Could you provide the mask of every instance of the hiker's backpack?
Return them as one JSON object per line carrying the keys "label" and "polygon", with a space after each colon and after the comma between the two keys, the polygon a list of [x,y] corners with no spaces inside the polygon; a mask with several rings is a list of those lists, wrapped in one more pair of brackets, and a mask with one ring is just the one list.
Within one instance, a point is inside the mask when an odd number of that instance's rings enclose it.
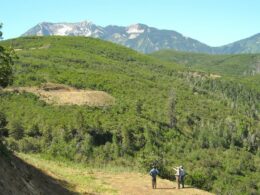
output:
{"label": "hiker's backpack", "polygon": [[150,174],[152,177],[156,177],[156,176],[158,173],[156,169],[155,169],[151,171]]}

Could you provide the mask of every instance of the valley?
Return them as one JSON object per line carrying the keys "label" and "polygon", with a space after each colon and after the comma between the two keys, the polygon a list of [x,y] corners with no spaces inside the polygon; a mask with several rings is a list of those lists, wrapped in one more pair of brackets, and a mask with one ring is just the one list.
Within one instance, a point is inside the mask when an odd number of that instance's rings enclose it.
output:
{"label": "valley", "polygon": [[[16,52],[17,57],[14,61],[14,76],[12,85],[0,91],[1,129],[2,143],[12,151],[19,153],[20,157],[57,179],[66,180],[69,184],[66,188],[82,193],[119,193],[126,194],[132,191],[126,185],[137,189],[141,192],[146,191],[150,192],[150,178],[147,174],[153,164],[160,170],[161,179],[157,181],[170,190],[160,189],[155,194],[178,192],[174,188],[172,168],[173,166],[184,165],[188,175],[186,181],[191,188],[185,189],[185,193],[196,194],[207,194],[206,190],[216,194],[258,194],[260,189],[259,182],[260,161],[259,154],[259,112],[260,104],[259,74],[252,72],[254,65],[248,67],[244,62],[253,63],[256,55],[229,56],[209,56],[202,54],[173,54],[173,58],[145,55],[125,47],[95,38],[72,36],[29,36],[0,42],[1,45],[7,47],[11,46]],[[110,104],[104,104],[103,99],[97,104],[87,104],[85,96],[82,104],[63,102],[59,98],[59,103],[48,102],[42,95],[49,96],[53,92],[60,97],[80,102],[75,94],[64,95],[65,92],[97,92],[109,100]],[[119,173],[92,171],[87,168],[95,165],[118,168]],[[128,168],[138,172],[122,172],[120,167]],[[63,161],[72,162],[71,167],[64,165]],[[83,171],[80,164],[89,165]],[[216,61],[221,63],[218,69],[215,65]],[[5,151],[1,144],[0,152]],[[47,158],[58,162],[46,161]],[[98,101],[98,95],[92,98]],[[244,75],[245,70],[251,73]],[[183,61],[184,55],[188,63]],[[238,62],[239,67],[233,67]],[[194,188],[205,190],[201,191]]]}

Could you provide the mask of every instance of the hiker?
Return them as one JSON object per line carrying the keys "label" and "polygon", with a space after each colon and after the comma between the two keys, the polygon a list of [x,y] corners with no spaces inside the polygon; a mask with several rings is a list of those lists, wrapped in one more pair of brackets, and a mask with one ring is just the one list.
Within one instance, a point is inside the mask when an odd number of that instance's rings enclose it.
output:
{"label": "hiker", "polygon": [[175,176],[178,190],[179,188],[180,190],[180,171],[181,173],[180,167],[175,167],[177,168],[172,168],[176,171]]}
{"label": "hiker", "polygon": [[184,169],[183,166],[180,166],[180,181],[182,185],[182,188],[184,188],[184,182],[185,176],[186,174]]}
{"label": "hiker", "polygon": [[152,188],[155,189],[156,189],[156,177],[159,173],[159,172],[154,165],[153,167],[150,171],[149,173],[152,177]]}

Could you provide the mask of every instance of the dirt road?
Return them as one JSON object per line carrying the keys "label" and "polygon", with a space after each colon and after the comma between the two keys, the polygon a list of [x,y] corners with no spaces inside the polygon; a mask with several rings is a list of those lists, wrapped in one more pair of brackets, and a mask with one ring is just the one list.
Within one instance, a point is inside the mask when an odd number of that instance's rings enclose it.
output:
{"label": "dirt road", "polygon": [[132,171],[128,171],[122,167],[113,167],[112,169],[106,168],[97,169],[97,168],[86,167],[84,164],[69,163],[60,162],[49,160],[43,159],[37,155],[19,154],[19,156],[28,163],[37,168],[50,177],[54,178],[58,181],[65,181],[59,185],[64,185],[64,182],[67,182],[65,188],[77,194],[96,195],[157,195],[168,195],[172,194],[177,195],[210,195],[211,193],[191,187],[187,186],[183,189],[177,189],[176,183],[168,180],[157,178],[157,189],[152,189],[151,184],[151,178],[148,173],[144,174]]}
{"label": "dirt road", "polygon": [[110,185],[111,185],[113,189],[117,190],[120,195],[155,195],[166,195],[170,194],[179,195],[210,195],[211,193],[187,186],[186,188],[182,189],[177,189],[177,187],[176,182],[172,182],[168,180],[158,178],[157,181],[157,189],[152,189],[151,184],[151,179],[149,175],[148,174],[146,175],[138,173],[113,173],[115,174],[109,173],[109,174],[99,172],[101,173],[94,173],[95,177],[104,181]]}

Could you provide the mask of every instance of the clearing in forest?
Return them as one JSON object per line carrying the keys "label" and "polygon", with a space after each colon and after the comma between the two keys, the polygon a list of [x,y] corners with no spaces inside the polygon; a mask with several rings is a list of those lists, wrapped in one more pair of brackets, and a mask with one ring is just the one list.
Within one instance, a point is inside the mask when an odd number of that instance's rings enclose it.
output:
{"label": "clearing in forest", "polygon": [[11,88],[5,89],[5,91],[18,92],[26,92],[35,94],[37,96],[42,100],[49,104],[60,105],[78,105],[99,106],[107,106],[112,105],[115,103],[115,99],[110,95],[107,93],[102,91],[88,90],[84,90],[78,89],[64,85],[60,84],[47,83],[39,87],[21,87]]}

